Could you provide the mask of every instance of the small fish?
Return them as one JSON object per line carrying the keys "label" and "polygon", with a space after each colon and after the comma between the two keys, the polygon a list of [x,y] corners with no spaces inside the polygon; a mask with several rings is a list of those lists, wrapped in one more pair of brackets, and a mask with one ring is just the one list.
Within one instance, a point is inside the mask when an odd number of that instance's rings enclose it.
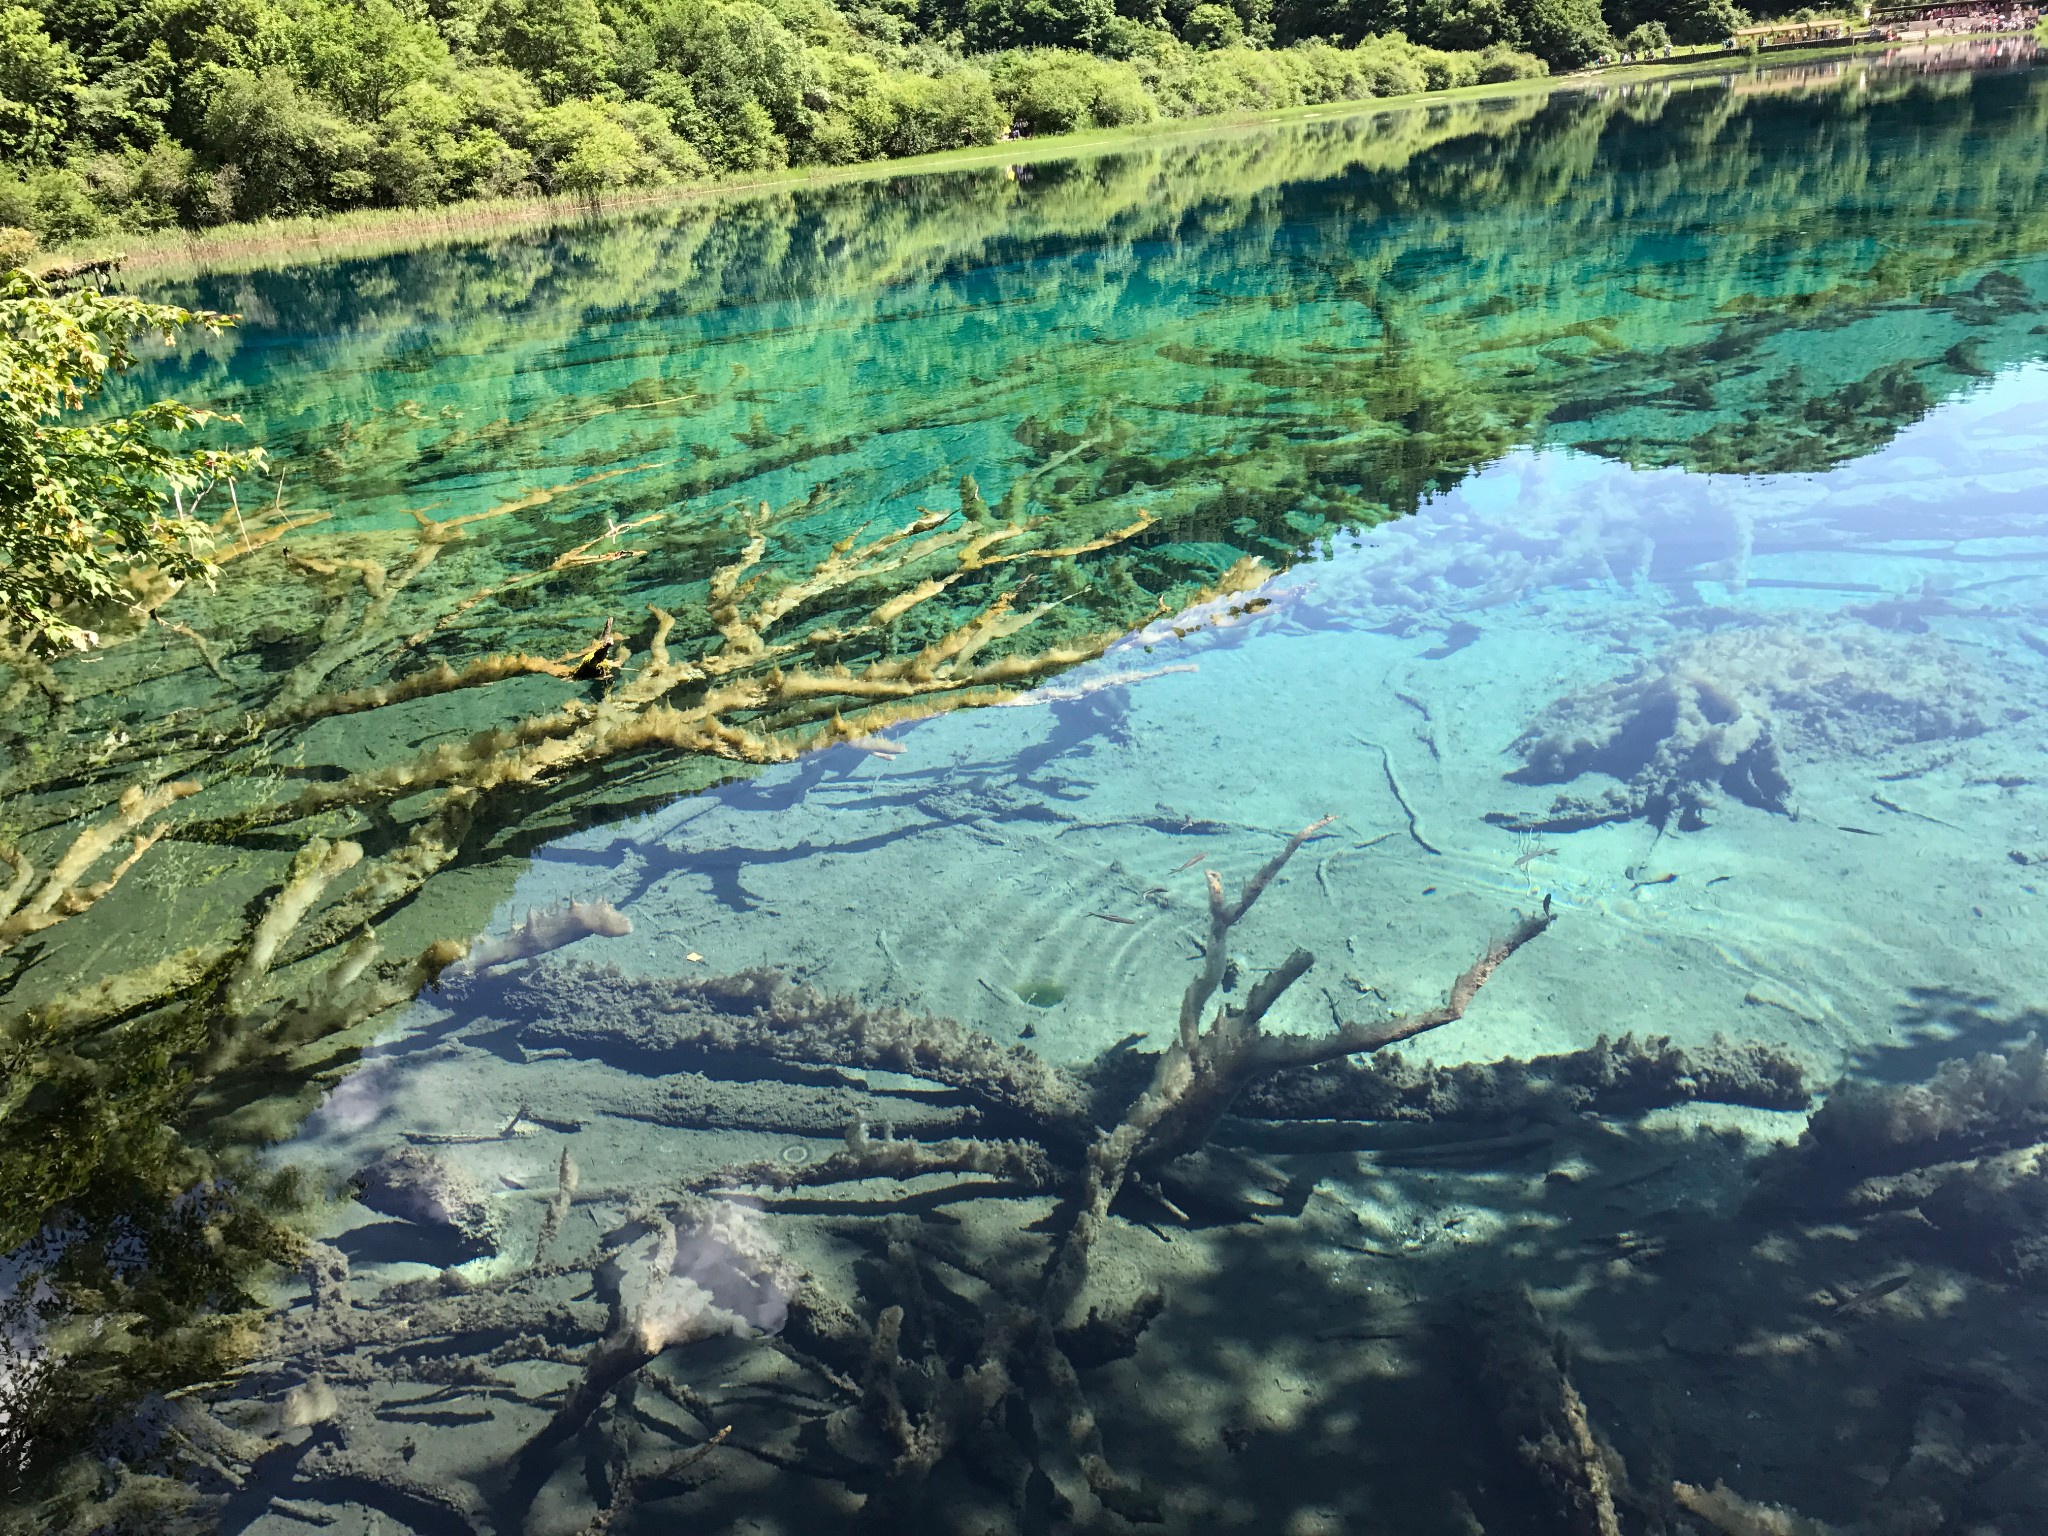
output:
{"label": "small fish", "polygon": [[1108,922],[1125,925],[1135,925],[1138,920],[1099,911],[1089,914],[1095,917]]}
{"label": "small fish", "polygon": [[1556,855],[1558,850],[1548,846],[1541,846],[1532,848],[1513,859],[1513,867],[1517,869],[1525,869],[1535,860]]}
{"label": "small fish", "polygon": [[1205,851],[1195,855],[1176,868],[1175,873],[1183,872],[1202,862],[1206,857]]}

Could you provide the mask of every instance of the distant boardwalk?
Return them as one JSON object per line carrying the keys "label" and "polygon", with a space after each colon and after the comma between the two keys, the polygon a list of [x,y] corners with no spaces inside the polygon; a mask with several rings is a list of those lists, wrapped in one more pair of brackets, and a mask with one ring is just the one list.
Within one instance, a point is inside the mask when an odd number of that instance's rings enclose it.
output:
{"label": "distant boardwalk", "polygon": [[1904,41],[1933,36],[2031,31],[2039,24],[2042,12],[2040,5],[2004,6],[1958,4],[1880,6],[1869,12],[1872,26],[1888,39]]}

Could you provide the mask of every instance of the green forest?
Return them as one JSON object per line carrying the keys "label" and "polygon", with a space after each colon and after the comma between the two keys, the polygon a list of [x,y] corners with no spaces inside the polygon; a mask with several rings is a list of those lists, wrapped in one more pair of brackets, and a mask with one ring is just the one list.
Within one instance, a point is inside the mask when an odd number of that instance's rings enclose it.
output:
{"label": "green forest", "polygon": [[86,236],[366,208],[422,208],[470,198],[600,195],[796,166],[848,164],[1043,134],[1237,111],[1375,98],[1534,76],[1592,61],[1624,37],[1716,41],[1743,19],[1730,0],[1597,0],[840,0],[248,0],[45,0],[0,7],[0,263]]}

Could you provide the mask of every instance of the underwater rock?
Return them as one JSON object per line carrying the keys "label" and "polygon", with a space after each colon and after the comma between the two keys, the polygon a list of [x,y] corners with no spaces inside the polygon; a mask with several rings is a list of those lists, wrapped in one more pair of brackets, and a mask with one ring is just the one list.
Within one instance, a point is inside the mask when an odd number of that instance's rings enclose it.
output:
{"label": "underwater rock", "polygon": [[1491,815],[1487,820],[1525,830],[1570,830],[1634,816],[1691,831],[1705,825],[1716,791],[1763,811],[1789,815],[1792,787],[1784,759],[1790,755],[1869,755],[1896,745],[1980,734],[1985,728],[1982,694],[1935,639],[1875,631],[1821,636],[1771,624],[1722,630],[1682,644],[1626,676],[1553,700],[1511,744],[1525,765],[1505,776],[1520,785],[1567,784],[1593,773],[1621,782],[1599,800],[1561,796],[1546,816]]}
{"label": "underwater rock", "polygon": [[1525,784],[1564,784],[1589,773],[1601,773],[1629,785],[1637,812],[1661,828],[1674,818],[1688,831],[1704,825],[1710,789],[1718,788],[1743,803],[1778,814],[1788,814],[1789,784],[1767,721],[1711,680],[1692,672],[1643,672],[1589,692],[1559,699],[1513,745],[1527,765],[1507,775],[1510,781]]}
{"label": "underwater rock", "polygon": [[1906,1212],[1933,1241],[1935,1257],[2005,1283],[2048,1290],[2048,1175],[2042,1143],[2048,1139],[2048,1054],[2036,1038],[2007,1053],[1988,1052],[1943,1063],[1929,1081],[1912,1085],[1842,1085],[1813,1117],[1797,1144],[1769,1155],[1749,1204],[1753,1211],[1844,1212],[1863,1216]]}
{"label": "underwater rock", "polygon": [[1998,1279],[2037,1290],[2048,1289],[2048,1169],[2043,1168],[2040,1147],[2019,1153],[1963,1165],[1943,1174],[1918,1200],[1918,1211],[1942,1240],[1944,1253],[1957,1262]]}
{"label": "underwater rock", "polygon": [[481,1185],[467,1174],[418,1149],[408,1147],[395,1150],[359,1172],[355,1178],[358,1202],[374,1212],[423,1226],[441,1229],[453,1235],[471,1258],[496,1252],[500,1235],[497,1217]]}

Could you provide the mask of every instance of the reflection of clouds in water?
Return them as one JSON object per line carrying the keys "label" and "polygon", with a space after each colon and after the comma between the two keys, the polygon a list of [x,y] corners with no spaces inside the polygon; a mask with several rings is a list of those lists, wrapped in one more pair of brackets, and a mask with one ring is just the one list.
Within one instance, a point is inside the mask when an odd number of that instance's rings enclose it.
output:
{"label": "reflection of clouds in water", "polygon": [[1680,569],[1707,576],[1713,566],[1735,575],[1750,552],[1749,510],[1728,500],[1719,483],[1677,470],[1638,472],[1570,450],[1516,451],[1416,516],[1369,531],[1328,561],[1300,568],[1295,580],[1315,585],[1308,604],[1327,620],[1402,631],[1438,612],[1475,612],[1522,600],[1541,588],[1590,585],[1632,588]]}
{"label": "reflection of clouds in water", "polygon": [[[60,1362],[50,1349],[43,1309],[58,1298],[45,1277],[79,1233],[75,1226],[52,1225],[9,1253],[0,1254],[0,1447],[27,1449],[9,1443],[16,1424],[32,1418],[36,1401]],[[12,1477],[22,1469],[0,1458],[0,1473]]]}
{"label": "reflection of clouds in water", "polygon": [[1442,616],[1476,613],[1563,588],[1629,591],[1707,582],[1732,588],[1803,586],[1802,573],[1780,569],[1804,556],[1840,556],[1859,549],[1894,557],[1886,568],[1854,573],[1871,594],[1901,596],[1917,590],[1925,572],[1896,559],[1898,541],[1912,541],[1930,561],[1942,558],[1935,545],[1978,539],[2043,537],[2038,496],[2048,485],[2042,457],[2047,444],[2048,365],[2012,369],[1976,393],[1941,407],[1875,454],[1824,474],[1708,475],[1677,469],[1643,470],[1568,448],[1516,450],[1410,517],[1352,536],[1330,559],[1298,566],[1282,583],[1303,589],[1302,610],[1316,622],[1410,633]]}
{"label": "reflection of clouds in water", "polygon": [[388,1062],[373,1061],[366,1063],[356,1072],[333,1089],[320,1107],[309,1119],[305,1133],[316,1137],[331,1134],[347,1134],[362,1130],[383,1116],[390,1107],[392,1097],[391,1066]]}
{"label": "reflection of clouds in water", "polygon": [[661,1227],[619,1266],[620,1305],[647,1349],[656,1352],[683,1342],[722,1335],[745,1337],[778,1333],[786,1323],[793,1280],[756,1211],[729,1200],[712,1201],[693,1223]]}

